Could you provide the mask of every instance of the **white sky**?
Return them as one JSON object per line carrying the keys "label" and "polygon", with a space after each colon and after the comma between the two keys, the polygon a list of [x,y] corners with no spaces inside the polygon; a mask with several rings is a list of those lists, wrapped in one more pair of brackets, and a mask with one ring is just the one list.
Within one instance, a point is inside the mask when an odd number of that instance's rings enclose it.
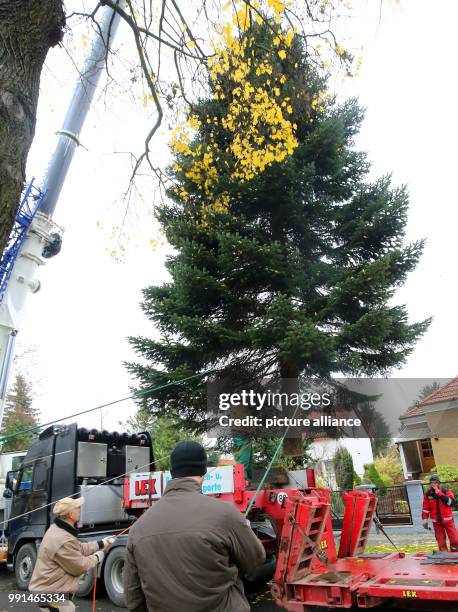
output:
{"label": "white sky", "polygon": [[[40,271],[42,290],[36,295],[30,296],[18,342],[19,353],[28,345],[36,345],[35,365],[30,367],[30,378],[36,382],[37,400],[44,421],[75,412],[128,395],[131,382],[121,361],[135,358],[125,338],[129,335],[154,333],[139,307],[141,288],[165,279],[164,260],[165,246],[152,250],[148,240],[159,238],[158,231],[147,212],[153,194],[146,188],[129,222],[130,239],[124,264],[110,257],[111,243],[107,234],[122,216],[120,196],[128,181],[130,165],[126,155],[112,155],[113,151],[140,151],[147,128],[148,111],[140,102],[132,108],[126,96],[111,95],[94,105],[81,138],[86,149],[78,149],[53,220],[65,227],[63,250]],[[365,44],[363,65],[359,77],[335,84],[340,95],[357,95],[368,113],[356,145],[369,153],[375,176],[392,170],[395,183],[408,183],[411,201],[408,229],[408,239],[428,238],[422,261],[398,295],[397,301],[407,303],[411,321],[433,316],[434,320],[427,335],[419,342],[406,367],[394,375],[406,377],[451,377],[458,373],[455,357],[456,331],[455,285],[456,263],[456,144],[458,137],[456,72],[455,68],[458,3],[453,0],[442,0],[433,5],[427,0],[403,0],[398,8],[385,0],[380,24],[378,20],[378,1],[354,1],[358,16],[344,25],[347,46]],[[28,176],[41,176],[55,142],[53,134],[59,127],[76,77],[62,48],[51,51],[43,77],[37,131],[28,166]],[[104,411],[103,427],[119,430],[118,423],[134,411],[134,403],[128,402]],[[99,412],[79,418],[80,425],[100,427]],[[158,159],[168,158],[163,136],[154,141]],[[126,27],[121,24],[117,44],[127,50]],[[75,35],[75,57],[85,51]],[[77,6],[78,0],[68,3]]]}

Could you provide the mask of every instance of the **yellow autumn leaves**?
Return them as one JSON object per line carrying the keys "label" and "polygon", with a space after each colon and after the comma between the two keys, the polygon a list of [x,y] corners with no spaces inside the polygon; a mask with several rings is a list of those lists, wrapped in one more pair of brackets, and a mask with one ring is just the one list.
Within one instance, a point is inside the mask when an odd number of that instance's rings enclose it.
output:
{"label": "yellow autumn leaves", "polygon": [[[293,119],[293,108],[290,98],[284,93],[286,77],[278,67],[279,61],[285,59],[293,41],[295,31],[275,26],[270,52],[261,52],[252,32],[247,32],[248,25],[254,22],[262,23],[260,2],[253,2],[253,9],[243,2],[238,2],[232,21],[223,25],[220,45],[215,47],[214,54],[208,61],[208,71],[215,101],[220,101],[225,110],[225,115],[216,114],[218,105],[214,105],[215,113],[204,116],[191,113],[186,123],[173,130],[170,144],[174,152],[186,160],[183,164],[184,175],[193,183],[193,191],[203,195],[204,208],[218,212],[226,210],[229,202],[228,193],[219,191],[219,177],[222,173],[238,183],[249,181],[274,162],[280,162],[293,153],[298,144],[295,134],[296,126]],[[274,12],[275,21],[279,22],[286,5],[278,0],[266,0],[267,4]],[[205,142],[193,143],[193,137],[205,122]],[[176,188],[180,198],[186,202],[190,195],[184,188]],[[225,133],[224,146],[215,139],[222,129]],[[182,170],[176,162],[174,171]]]}

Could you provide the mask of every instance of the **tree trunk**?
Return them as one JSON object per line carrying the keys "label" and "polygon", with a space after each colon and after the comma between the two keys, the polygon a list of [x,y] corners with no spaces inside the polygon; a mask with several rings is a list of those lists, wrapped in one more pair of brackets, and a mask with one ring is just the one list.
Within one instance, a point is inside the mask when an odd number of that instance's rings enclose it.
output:
{"label": "tree trunk", "polygon": [[[292,359],[282,359],[280,362],[280,375],[282,379],[282,385],[281,392],[290,395],[294,393],[299,394],[299,369]],[[286,437],[283,444],[283,454],[286,456],[301,456],[304,454],[303,441],[302,436],[300,435]],[[292,412],[288,416],[293,417]]]}
{"label": "tree trunk", "polygon": [[61,0],[0,0],[0,257],[3,251],[13,224],[22,189],[25,181],[26,160],[34,136],[41,70],[48,51],[62,39],[65,17]]}
{"label": "tree trunk", "polygon": [[[279,358],[279,364],[280,376],[282,380],[281,392],[290,395],[293,393],[299,393],[299,380],[300,370],[293,356]],[[284,255],[286,261],[288,257],[286,243],[287,242],[282,217],[282,209],[279,207],[272,213],[271,222],[271,230],[273,239],[283,245]],[[286,456],[301,456],[304,454],[303,439],[300,434],[292,435],[286,437],[283,444],[283,454]],[[292,413],[288,415],[292,417]]]}

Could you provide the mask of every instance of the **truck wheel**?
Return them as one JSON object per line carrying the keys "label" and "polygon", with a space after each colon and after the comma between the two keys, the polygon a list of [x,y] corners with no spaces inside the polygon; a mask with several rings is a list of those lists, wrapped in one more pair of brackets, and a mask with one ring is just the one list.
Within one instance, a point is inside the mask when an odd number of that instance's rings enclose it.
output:
{"label": "truck wheel", "polygon": [[76,595],[78,597],[85,597],[93,592],[94,580],[94,570],[92,567],[90,570],[81,576],[77,586]]}
{"label": "truck wheel", "polygon": [[125,547],[115,547],[109,554],[104,565],[104,583],[108,595],[113,604],[120,607],[125,607],[125,603],[123,581],[123,574],[125,558]]}
{"label": "truck wheel", "polygon": [[31,543],[27,543],[20,548],[15,558],[14,569],[17,587],[21,590],[27,590],[35,565],[37,557],[37,553],[35,545]]}

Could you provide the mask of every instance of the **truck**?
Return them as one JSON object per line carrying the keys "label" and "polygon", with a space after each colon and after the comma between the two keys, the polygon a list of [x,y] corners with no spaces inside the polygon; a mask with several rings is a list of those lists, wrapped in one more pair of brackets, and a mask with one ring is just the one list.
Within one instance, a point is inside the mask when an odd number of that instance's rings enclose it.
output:
{"label": "truck", "polygon": [[3,493],[5,489],[5,485],[8,472],[16,471],[22,459],[25,455],[27,451],[12,451],[10,452],[0,453],[0,564],[4,564],[6,562],[7,554],[7,543],[5,534],[6,524],[11,506],[11,502],[3,497]]}
{"label": "truck", "polygon": [[[124,479],[127,472],[154,471],[154,462],[152,442],[149,432],[133,434],[85,429],[75,423],[68,425],[52,425],[42,431],[22,458],[18,469],[9,471],[7,475],[3,495],[11,508],[5,531],[7,546],[7,567],[14,572],[18,589],[26,589],[32,574],[41,540],[53,520],[52,508],[55,502],[64,497],[77,495],[86,498],[81,512],[79,536],[83,541],[99,540],[104,537],[116,535],[130,525],[136,518],[124,509]],[[103,579],[109,597],[115,605],[123,605],[122,571],[127,535],[118,538],[110,548],[99,571],[99,577]],[[83,597],[92,591],[94,576],[89,572],[80,581],[77,594]]]}
{"label": "truck", "polygon": [[[86,499],[81,509],[79,537],[82,541],[99,540],[107,536],[116,536],[127,529],[146,510],[160,498],[171,475],[169,471],[156,471],[152,440],[148,431],[132,434],[85,428],[73,423],[68,425],[51,425],[40,433],[22,458],[19,468],[8,472],[3,495],[11,508],[6,527],[7,568],[14,573],[18,589],[26,590],[29,584],[42,538],[53,520],[52,508],[57,500],[69,496],[81,496]],[[312,484],[313,475],[311,470],[301,470],[289,473],[292,477],[284,477],[281,491],[272,489],[267,498],[262,490],[254,501],[255,490],[247,490],[243,465],[225,465],[209,469],[204,479],[203,493],[216,496],[223,502],[235,503],[241,512],[245,512],[250,502],[254,502],[249,517],[253,529],[263,543],[267,556],[266,562],[250,580],[272,577],[275,568],[277,536],[282,527],[281,517],[283,500],[294,492],[302,481],[303,486]],[[122,576],[128,533],[117,538],[107,551],[103,563],[98,566],[98,580],[103,581],[110,600],[117,606],[125,606]],[[94,577],[91,572],[80,579],[77,596],[86,596],[92,592]]]}
{"label": "truck", "polygon": [[[384,531],[376,516],[377,499],[372,491],[355,490],[343,493],[344,513],[338,547],[332,525],[331,495],[328,489],[316,486],[313,469],[295,470],[276,477],[276,488],[266,484],[261,487],[245,479],[244,466],[235,464],[208,468],[201,492],[215,497],[223,503],[231,503],[250,521],[251,527],[266,549],[266,563],[252,576],[244,576],[245,580],[270,579],[272,597],[278,606],[291,612],[310,612],[318,606],[327,609],[365,609],[394,604],[397,608],[422,609],[439,605],[456,610],[458,603],[458,552],[419,552],[408,555],[400,551],[364,552],[373,521]],[[26,589],[31,577],[42,538],[53,519],[52,508],[57,499],[68,496],[83,496],[78,537],[84,541],[98,540],[109,535],[117,537],[107,550],[103,563],[97,565],[97,578],[104,582],[109,599],[117,606],[125,606],[122,576],[129,528],[139,516],[160,499],[171,476],[169,471],[156,471],[152,440],[148,431],[132,434],[85,429],[75,424],[53,425],[41,432],[22,459],[18,469],[8,472],[3,496],[12,505],[7,525],[7,567],[15,573],[17,587]],[[85,596],[94,590],[94,574],[90,572],[82,577],[76,595]]]}

